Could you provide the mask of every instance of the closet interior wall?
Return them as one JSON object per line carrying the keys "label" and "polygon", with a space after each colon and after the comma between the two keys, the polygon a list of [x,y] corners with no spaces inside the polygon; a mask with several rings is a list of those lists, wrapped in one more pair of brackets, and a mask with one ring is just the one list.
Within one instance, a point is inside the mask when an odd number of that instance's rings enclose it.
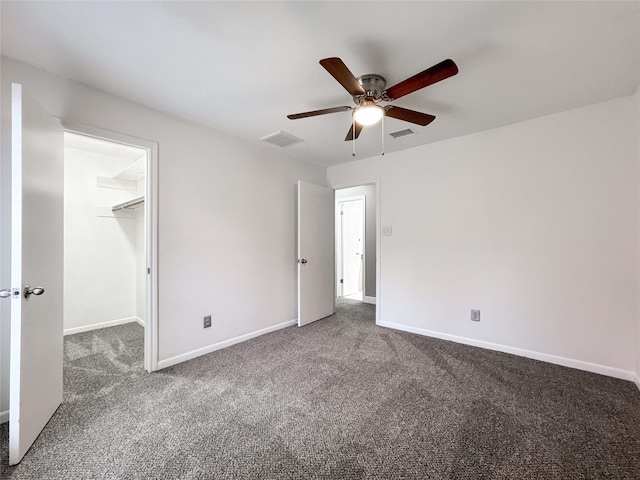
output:
{"label": "closet interior wall", "polygon": [[[95,140],[96,144],[83,140],[74,142],[79,136],[67,133],[65,137],[64,278],[64,335],[136,321],[144,326],[146,297],[145,278],[145,224],[143,203],[134,208],[112,211],[112,206],[145,193],[144,160],[144,151],[120,145],[104,148],[106,142]],[[141,171],[134,177],[121,178],[123,170],[129,172],[136,163],[141,166]]]}

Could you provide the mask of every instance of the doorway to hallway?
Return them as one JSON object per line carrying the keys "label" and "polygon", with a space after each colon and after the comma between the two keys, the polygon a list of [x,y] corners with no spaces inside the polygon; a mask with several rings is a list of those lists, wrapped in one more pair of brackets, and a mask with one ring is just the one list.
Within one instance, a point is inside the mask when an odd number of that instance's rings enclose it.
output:
{"label": "doorway to hallway", "polygon": [[366,198],[363,194],[359,196],[340,198],[336,200],[336,238],[337,282],[336,287],[337,297],[343,297],[362,301],[364,288],[365,252],[365,243],[364,239],[365,229],[365,212]]}
{"label": "doorway to hallway", "polygon": [[377,233],[376,220],[376,184],[369,184],[335,190],[336,212],[336,244],[335,285],[336,297],[361,301],[372,304],[376,304],[376,237]]}

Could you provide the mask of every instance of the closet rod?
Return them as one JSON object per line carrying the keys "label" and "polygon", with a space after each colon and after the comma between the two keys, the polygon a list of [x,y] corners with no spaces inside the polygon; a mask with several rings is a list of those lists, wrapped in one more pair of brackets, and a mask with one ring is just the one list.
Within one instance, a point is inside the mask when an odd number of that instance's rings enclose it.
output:
{"label": "closet rod", "polygon": [[118,204],[113,206],[111,210],[114,211],[120,210],[132,207],[139,204],[144,203],[145,199],[145,195],[141,195],[125,202]]}

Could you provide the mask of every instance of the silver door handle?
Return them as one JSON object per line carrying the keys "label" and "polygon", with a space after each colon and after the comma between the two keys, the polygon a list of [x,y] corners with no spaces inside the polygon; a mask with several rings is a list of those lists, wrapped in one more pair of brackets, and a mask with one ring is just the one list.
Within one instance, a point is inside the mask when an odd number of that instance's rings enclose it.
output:
{"label": "silver door handle", "polygon": [[309,262],[305,259],[301,259],[300,262],[300,263],[305,264]]}
{"label": "silver door handle", "polygon": [[42,295],[45,291],[45,289],[41,287],[33,287],[33,288],[27,285],[24,290],[24,294],[25,298],[27,298],[31,295]]}
{"label": "silver door handle", "polygon": [[0,290],[0,298],[6,298],[11,297],[12,293],[12,290],[10,289],[4,289]]}

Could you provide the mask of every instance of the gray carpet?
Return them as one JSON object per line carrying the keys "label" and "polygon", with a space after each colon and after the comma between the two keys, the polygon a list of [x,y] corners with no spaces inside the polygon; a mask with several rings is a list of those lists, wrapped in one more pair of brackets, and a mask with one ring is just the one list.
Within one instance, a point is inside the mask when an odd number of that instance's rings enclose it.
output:
{"label": "gray carpet", "polygon": [[374,307],[354,301],[341,301],[336,315],[302,328],[290,327],[149,375],[142,370],[142,331],[136,324],[70,336],[65,339],[65,401],[19,466],[7,468],[7,424],[0,429],[1,478],[28,479],[509,479],[640,479],[640,394],[634,383],[374,326]]}

